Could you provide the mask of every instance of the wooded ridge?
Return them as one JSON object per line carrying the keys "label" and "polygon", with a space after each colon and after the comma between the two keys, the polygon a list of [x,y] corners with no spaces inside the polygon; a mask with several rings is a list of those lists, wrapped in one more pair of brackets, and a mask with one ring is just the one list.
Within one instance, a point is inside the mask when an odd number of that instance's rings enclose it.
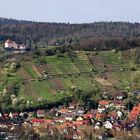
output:
{"label": "wooded ridge", "polygon": [[[19,21],[17,20],[0,18],[0,41],[4,41],[8,38],[12,39],[20,43],[23,43],[28,45],[31,46],[34,44],[38,43],[45,46],[47,44],[53,45],[57,45],[74,44],[78,45],[83,46],[86,42],[86,47],[88,48],[95,45],[97,42],[101,42],[105,45],[98,45],[101,49],[105,49],[107,45],[110,46],[110,42],[112,47],[110,48],[114,47],[112,45],[117,44],[119,45],[116,46],[126,47],[122,45],[126,45],[127,45],[128,48],[131,47],[139,46],[140,32],[140,25],[139,23],[119,22],[96,22],[87,24],[80,24],[58,23],[49,23],[41,22],[23,21]],[[117,43],[119,42],[123,43],[121,45]]]}

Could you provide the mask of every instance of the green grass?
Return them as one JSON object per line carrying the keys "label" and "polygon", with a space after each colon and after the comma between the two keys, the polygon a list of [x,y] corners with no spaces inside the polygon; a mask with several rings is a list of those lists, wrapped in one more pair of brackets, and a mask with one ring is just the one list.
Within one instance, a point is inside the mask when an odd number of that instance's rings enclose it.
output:
{"label": "green grass", "polygon": [[79,56],[72,58],[67,57],[69,56],[60,57],[54,56],[46,57],[46,60],[48,64],[49,66],[50,64],[51,70],[52,71],[59,73],[72,73],[83,72],[87,72],[91,70],[93,66],[89,63],[89,61],[85,59],[86,60],[82,59],[81,54],[77,55]]}
{"label": "green grass", "polygon": [[24,70],[33,78],[38,77],[38,74],[33,70],[32,65],[34,64],[30,63],[24,63],[23,66]]}
{"label": "green grass", "polygon": [[[25,86],[22,85],[21,92],[20,90],[20,95],[18,96],[23,96],[23,94],[25,98],[28,98],[36,100],[37,99],[40,97],[44,98],[42,99],[48,99],[46,100],[52,101],[54,99],[54,95],[56,95],[56,94],[60,89],[59,85],[55,83],[55,79],[50,79],[50,80],[39,82],[30,82],[30,84],[26,85],[28,87],[26,87],[27,89],[25,93]],[[93,84],[91,82],[90,78],[88,78],[85,76],[80,76],[76,78],[74,77],[64,78],[60,78],[58,79],[65,88],[62,90],[66,91],[68,90],[73,86],[75,86],[82,89],[86,89],[85,90],[94,88]]]}
{"label": "green grass", "polygon": [[106,64],[122,65],[120,64],[122,64],[121,60],[122,56],[121,58],[121,52],[118,52],[114,53],[111,51],[105,51],[103,52],[100,53],[101,58],[102,56]]}
{"label": "green grass", "polygon": [[48,80],[50,81],[35,82],[37,81],[32,82],[28,85],[26,85],[27,90],[25,90],[25,86],[22,85],[19,96],[20,98],[21,96],[26,98],[28,100],[30,99],[37,100],[41,97],[43,99],[47,99],[49,101],[54,101],[60,98],[59,96],[61,95],[57,95],[57,91],[58,91],[57,87],[54,83],[53,85],[53,80]]}
{"label": "green grass", "polygon": [[81,60],[79,59],[81,58],[77,57],[73,59],[75,60],[73,62],[77,68],[78,68],[80,72],[91,71],[91,70],[93,66],[86,60]]}
{"label": "green grass", "polygon": [[34,81],[36,82],[31,82],[30,84],[26,85],[26,88],[24,84],[23,86],[22,84],[19,96],[24,96],[27,100],[28,98],[31,99],[38,100],[39,96],[40,97],[50,100],[53,96],[49,96],[52,94],[48,92],[49,88],[49,86],[48,88],[46,81],[45,83],[43,82],[38,82]]}
{"label": "green grass", "polygon": [[57,74],[70,73],[75,73],[79,72],[79,70],[75,64],[74,65],[74,61],[73,63],[70,58],[66,57],[61,57],[53,56],[49,56],[51,57],[46,57],[47,64],[49,65],[50,69],[47,70],[49,71]]}
{"label": "green grass", "polygon": [[0,83],[0,90],[3,90],[4,86],[4,84],[2,83]]}
{"label": "green grass", "polygon": [[47,46],[47,49],[51,49],[59,47],[60,46]]}

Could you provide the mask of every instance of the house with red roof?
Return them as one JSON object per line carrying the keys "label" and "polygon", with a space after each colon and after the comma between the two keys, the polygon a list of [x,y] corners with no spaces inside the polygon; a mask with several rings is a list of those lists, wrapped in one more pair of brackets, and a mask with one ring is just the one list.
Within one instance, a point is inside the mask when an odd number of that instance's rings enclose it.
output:
{"label": "house with red roof", "polygon": [[109,101],[105,100],[101,100],[100,102],[99,100],[99,106],[103,106],[107,108],[108,106],[109,108]]}
{"label": "house with red roof", "polygon": [[101,113],[97,113],[95,118],[98,120],[101,120],[105,118],[106,116],[106,114]]}
{"label": "house with red roof", "polygon": [[139,118],[140,112],[140,104],[136,105],[138,106],[134,106],[130,113],[128,117],[128,119],[133,121],[137,121],[138,116]]}
{"label": "house with red roof", "polygon": [[101,100],[100,102],[99,100],[98,111],[98,112],[102,113],[104,111],[109,107],[109,101],[105,100]]}
{"label": "house with red roof", "polygon": [[39,119],[35,118],[30,121],[34,124],[37,123],[42,124],[40,123],[44,123],[44,119]]}
{"label": "house with red roof", "polygon": [[86,113],[88,114],[84,114],[83,118],[84,116],[84,119],[90,119],[94,117],[95,115],[91,113]]}

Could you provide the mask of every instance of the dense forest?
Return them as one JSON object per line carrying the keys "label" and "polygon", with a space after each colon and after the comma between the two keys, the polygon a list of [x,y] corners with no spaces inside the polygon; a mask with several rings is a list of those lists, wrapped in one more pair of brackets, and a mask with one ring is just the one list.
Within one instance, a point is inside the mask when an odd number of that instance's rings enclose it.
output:
{"label": "dense forest", "polygon": [[0,18],[0,41],[2,42],[9,38],[21,43],[27,44],[29,46],[33,47],[37,46],[44,47],[47,45],[70,45],[74,48],[79,49],[89,50],[102,49],[110,49],[114,48],[119,49],[127,49],[133,47],[138,47],[140,44],[140,25],[139,23],[117,22],[97,22],[86,24],[82,24],[56,23],[52,23],[25,21],[19,21],[17,20]]}

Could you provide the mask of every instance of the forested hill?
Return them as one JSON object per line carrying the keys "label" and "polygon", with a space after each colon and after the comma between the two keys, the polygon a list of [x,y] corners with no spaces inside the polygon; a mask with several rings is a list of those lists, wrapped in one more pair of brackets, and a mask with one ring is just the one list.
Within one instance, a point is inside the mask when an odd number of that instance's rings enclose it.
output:
{"label": "forested hill", "polygon": [[[85,44],[90,47],[91,46],[95,46],[95,44],[101,47],[102,49],[104,43],[104,47],[104,49],[106,45],[105,43],[109,44],[111,40],[123,43],[127,43],[128,46],[131,45],[135,47],[137,44],[139,47],[140,31],[140,24],[138,23],[133,23],[135,24],[124,22],[98,22],[86,24],[75,24],[55,23],[43,23],[39,22],[23,21],[19,21],[17,20],[0,18],[0,41],[4,41],[8,38],[10,38],[18,42],[27,44],[31,46],[34,44],[38,43],[43,44],[54,44],[56,43],[63,46],[64,42],[71,42],[74,44],[79,44],[79,48]],[[102,45],[97,44],[100,42],[103,43]],[[111,45],[116,43],[115,42],[111,42]]]}

